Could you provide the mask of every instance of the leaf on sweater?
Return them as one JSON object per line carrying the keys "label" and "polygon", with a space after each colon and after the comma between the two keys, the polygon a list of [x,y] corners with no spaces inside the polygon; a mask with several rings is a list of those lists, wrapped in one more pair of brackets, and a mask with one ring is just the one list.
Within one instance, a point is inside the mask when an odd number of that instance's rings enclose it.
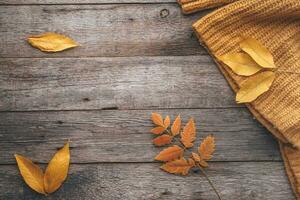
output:
{"label": "leaf on sweater", "polygon": [[162,165],[161,168],[162,169],[165,171],[170,173],[175,174],[187,175],[190,169],[195,166],[195,162],[191,159],[186,160],[185,158],[181,158],[176,160],[168,162]]}
{"label": "leaf on sweater", "polygon": [[56,153],[49,163],[45,172],[44,179],[44,184],[45,190],[47,193],[51,193],[57,190],[65,180],[67,176],[69,167],[70,159],[69,143],[68,142],[65,146]]}
{"label": "leaf on sweater", "polygon": [[156,127],[152,129],[151,128],[151,133],[152,133],[157,135],[162,133],[166,130],[165,129],[164,127]]}
{"label": "leaf on sweater", "polygon": [[174,121],[171,127],[171,132],[173,136],[175,136],[179,134],[180,133],[181,125],[181,118],[179,114]]}
{"label": "leaf on sweater", "polygon": [[240,85],[240,89],[236,95],[236,99],[237,103],[245,103],[254,101],[254,100],[262,94],[269,90],[275,78],[275,73],[271,71],[265,71],[251,77],[246,80]]}
{"label": "leaf on sweater", "polygon": [[44,179],[43,181],[44,176],[43,172],[38,165],[36,165],[30,160],[20,155],[16,154],[15,157],[21,174],[26,184],[35,191],[42,194],[46,194],[44,188]]}
{"label": "leaf on sweater", "polygon": [[198,149],[198,152],[200,155],[201,160],[210,160],[212,157],[213,152],[214,154],[215,148],[215,141],[213,136],[207,136],[202,142]]}
{"label": "leaf on sweater", "polygon": [[28,41],[32,46],[37,48],[41,50],[41,51],[50,52],[56,52],[61,51],[78,46],[78,44],[70,38],[60,34],[54,33],[48,32],[50,33],[45,33],[28,37]]}
{"label": "leaf on sweater", "polygon": [[163,119],[161,115],[157,113],[152,113],[151,118],[154,124],[155,124],[161,127],[164,127],[164,124]]}
{"label": "leaf on sweater", "polygon": [[273,57],[269,50],[258,41],[256,39],[252,38],[249,37],[249,38],[244,39],[240,44],[241,49],[252,57],[254,61],[262,67],[267,68],[276,68]]}
{"label": "leaf on sweater", "polygon": [[154,145],[159,146],[163,146],[171,143],[173,138],[172,136],[168,135],[162,135],[154,139],[153,140]]}
{"label": "leaf on sweater", "polygon": [[168,116],[167,115],[164,121],[164,127],[167,128],[169,127],[170,123],[170,117]]}
{"label": "leaf on sweater", "polygon": [[196,129],[195,124],[193,119],[191,118],[184,128],[182,133],[181,134],[181,138],[180,140],[182,143],[186,148],[190,148],[193,147],[193,143],[196,138]]}
{"label": "leaf on sweater", "polygon": [[171,147],[169,147],[161,151],[155,158],[156,160],[163,161],[167,162],[168,161],[174,160],[180,157],[182,157],[184,150],[180,147],[176,145],[175,145]]}
{"label": "leaf on sweater", "polygon": [[262,69],[249,55],[244,53],[234,53],[230,54],[226,54],[222,56],[219,57],[219,59],[229,67],[235,73],[239,75],[248,76],[252,75],[256,73]]}
{"label": "leaf on sweater", "polygon": [[49,163],[46,170],[44,175],[42,170],[30,160],[22,156],[16,154],[15,157],[21,174],[23,178],[27,185],[37,192],[43,194],[48,194],[52,193],[58,189],[66,178],[68,173],[69,163],[70,159],[69,146],[68,142],[62,149],[57,152]]}

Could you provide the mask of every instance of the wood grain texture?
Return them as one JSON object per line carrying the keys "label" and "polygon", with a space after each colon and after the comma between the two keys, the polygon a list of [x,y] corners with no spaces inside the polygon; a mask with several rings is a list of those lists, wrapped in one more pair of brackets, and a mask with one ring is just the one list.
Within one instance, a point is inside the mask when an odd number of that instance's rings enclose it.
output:
{"label": "wood grain texture", "polygon": [[48,4],[93,4],[112,4],[116,3],[120,4],[125,3],[168,3],[174,3],[177,1],[175,0],[0,0],[0,6],[1,4],[6,5],[17,5],[36,4],[43,4],[41,5]]}
{"label": "wood grain texture", "polygon": [[[185,177],[176,176],[165,173],[159,169],[159,164],[147,163],[143,164],[101,164],[71,165],[69,177],[62,187],[55,193],[47,197],[44,197],[33,192],[24,184],[15,166],[0,166],[0,199],[29,199],[33,200],[38,199],[62,199],[69,200],[73,199],[92,200],[100,199],[111,200],[121,199],[140,200],[162,200],[215,200],[216,196],[205,179],[198,170],[192,172],[189,176]],[[211,168],[207,170],[207,174],[218,189],[224,200],[230,200],[234,199],[241,200],[294,200],[287,178],[284,172],[284,168],[281,162],[266,162],[262,163],[242,162],[240,163],[211,163]]]}
{"label": "wood grain texture", "polygon": [[[71,140],[72,162],[79,163],[104,162],[152,162],[155,156],[162,149],[154,147],[151,141],[154,137],[149,130],[154,127],[150,119],[150,114],[154,110],[142,110],[114,111],[108,110],[102,111],[32,112],[0,113],[0,164],[10,164],[15,162],[12,154],[17,153],[26,156],[43,163],[47,163],[56,150],[62,146],[69,139]],[[164,115],[169,114],[174,119],[176,115],[180,113],[186,124],[189,117],[194,117],[196,122],[198,135],[196,143],[199,145],[200,139],[210,134],[214,134],[216,138],[217,148],[213,158],[214,161],[266,161],[281,160],[278,150],[277,144],[271,135],[258,123],[252,119],[248,111],[244,108],[238,109],[202,109],[158,110]]]}
{"label": "wood grain texture", "polygon": [[153,57],[99,58],[83,58],[21,59],[23,58],[0,59],[1,72],[0,73],[0,110],[5,111],[44,110],[69,110],[92,109],[104,109],[114,107],[121,109],[177,108],[200,108],[223,107],[239,107],[242,105],[237,105],[234,100],[234,95],[221,74],[208,56],[179,56],[177,57]]}
{"label": "wood grain texture", "polygon": [[[117,56],[184,55],[207,54],[205,50],[201,48],[193,32],[191,24],[205,14],[203,12],[189,17],[182,15],[179,6],[175,4],[117,4],[113,5],[63,5],[41,6],[0,6],[0,39],[1,43],[0,52],[0,57],[87,57]],[[59,53],[44,53],[30,46],[26,41],[27,36],[38,34],[45,32],[57,32],[68,36],[77,42],[82,46]]]}

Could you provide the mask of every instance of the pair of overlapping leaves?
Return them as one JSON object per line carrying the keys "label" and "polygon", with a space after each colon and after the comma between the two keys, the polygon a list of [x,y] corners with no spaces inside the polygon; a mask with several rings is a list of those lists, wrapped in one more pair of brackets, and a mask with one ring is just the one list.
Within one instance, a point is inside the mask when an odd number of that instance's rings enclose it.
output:
{"label": "pair of overlapping leaves", "polygon": [[254,101],[257,97],[269,90],[275,78],[275,73],[269,70],[276,68],[273,57],[269,50],[256,40],[252,38],[246,38],[240,43],[240,47],[243,52],[233,53],[223,55],[217,58],[229,67],[232,71],[238,75],[245,76],[252,76],[240,84],[240,89],[237,93],[236,100],[239,103],[245,103]]}
{"label": "pair of overlapping leaves", "polygon": [[56,191],[62,184],[65,180],[67,176],[69,167],[70,159],[69,143],[68,143],[55,154],[49,163],[44,174],[40,167],[32,162],[31,160],[27,158],[17,154],[15,156],[20,172],[23,178],[27,185],[35,191],[39,193],[47,195]]}
{"label": "pair of overlapping leaves", "polygon": [[170,173],[177,174],[187,175],[190,169],[195,166],[204,167],[209,167],[206,161],[211,159],[215,149],[214,136],[208,136],[203,140],[201,144],[198,148],[198,153],[192,153],[189,159],[184,158],[184,154],[185,150],[194,146],[193,142],[195,141],[196,137],[196,127],[193,119],[190,119],[181,131],[181,120],[180,115],[177,116],[170,128],[170,117],[168,116],[163,120],[162,116],[157,113],[152,113],[151,117],[153,122],[157,127],[151,130],[152,134],[160,135],[153,140],[154,145],[159,146],[163,146],[171,143],[176,136],[180,135],[180,142],[183,146],[183,147],[176,145],[171,146],[161,151],[155,158],[156,160],[166,162],[160,168]]}

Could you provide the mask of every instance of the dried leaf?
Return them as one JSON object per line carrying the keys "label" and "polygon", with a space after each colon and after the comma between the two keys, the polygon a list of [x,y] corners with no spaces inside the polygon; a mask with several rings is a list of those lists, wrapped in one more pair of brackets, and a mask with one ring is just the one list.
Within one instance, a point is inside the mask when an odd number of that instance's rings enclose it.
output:
{"label": "dried leaf", "polygon": [[157,146],[163,146],[171,143],[173,138],[172,136],[168,135],[162,135],[158,137],[154,139],[153,138],[153,143]]}
{"label": "dried leaf", "polygon": [[200,156],[196,153],[192,152],[192,158],[195,160],[193,161],[200,162],[201,160]]}
{"label": "dried leaf", "polygon": [[204,160],[200,160],[199,163],[199,165],[205,168],[209,166],[207,162]]}
{"label": "dried leaf", "polygon": [[180,157],[182,157],[184,150],[180,147],[176,145],[175,145],[171,147],[169,147],[161,151],[155,158],[156,160],[163,161],[167,162],[168,161],[174,160]]}
{"label": "dried leaf", "polygon": [[23,178],[27,185],[35,191],[42,194],[46,194],[44,188],[44,176],[43,172],[40,168],[40,167],[36,165],[30,160],[20,155],[15,154],[15,157],[21,174]]}
{"label": "dried leaf", "polygon": [[164,127],[167,128],[169,127],[170,123],[170,117],[168,116],[167,115],[164,121]]}
{"label": "dried leaf", "polygon": [[164,132],[165,130],[165,128],[163,127],[156,127],[152,129],[151,128],[151,133],[156,134],[160,134]]}
{"label": "dried leaf", "polygon": [[42,51],[51,52],[55,52],[62,51],[66,49],[72,48],[78,46],[78,45],[76,42],[69,38],[65,36],[60,34],[54,33],[48,32],[50,33],[45,33],[28,37],[28,41],[32,46],[37,48],[41,50]]}
{"label": "dried leaf", "polygon": [[250,102],[254,101],[257,97],[269,90],[269,89],[273,82],[275,78],[275,73],[271,71],[267,71],[260,73],[249,78],[242,83],[238,92],[236,96],[236,99],[237,103],[243,103]]}
{"label": "dried leaf", "polygon": [[189,171],[195,164],[193,160],[191,159],[186,160],[185,158],[180,158],[180,159],[172,161],[166,163],[161,166],[161,169],[165,170],[167,172],[174,174],[178,174],[187,175]]}
{"label": "dried leaf", "polygon": [[151,118],[154,124],[158,125],[159,126],[164,127],[164,124],[163,119],[161,115],[157,113],[152,113]]}
{"label": "dried leaf", "polygon": [[252,75],[256,73],[262,69],[250,56],[244,53],[234,53],[230,54],[226,54],[218,58],[229,67],[233,70],[232,71],[239,75],[248,76]]}
{"label": "dried leaf", "polygon": [[212,154],[214,153],[215,149],[215,144],[214,137],[212,136],[207,136],[202,142],[199,148],[198,147],[198,151],[200,155],[201,160],[208,160],[212,158]]}
{"label": "dried leaf", "polygon": [[173,136],[175,136],[179,134],[181,126],[181,118],[179,114],[174,121],[171,127],[171,131]]}
{"label": "dried leaf", "polygon": [[193,142],[196,138],[196,129],[195,124],[193,119],[190,119],[189,121],[184,128],[182,133],[181,134],[181,138],[180,140],[185,147],[188,148],[192,147],[193,146]]}
{"label": "dried leaf", "polygon": [[258,64],[262,67],[267,68],[276,68],[275,64],[274,63],[273,57],[269,50],[258,41],[256,39],[252,38],[248,37],[250,38],[247,38],[240,43],[240,46],[242,50],[250,55],[253,59]]}
{"label": "dried leaf", "polygon": [[57,152],[49,163],[45,172],[44,179],[44,184],[45,190],[47,193],[51,193],[57,190],[65,180],[67,176],[69,167],[70,159],[69,143],[66,143],[64,147]]}

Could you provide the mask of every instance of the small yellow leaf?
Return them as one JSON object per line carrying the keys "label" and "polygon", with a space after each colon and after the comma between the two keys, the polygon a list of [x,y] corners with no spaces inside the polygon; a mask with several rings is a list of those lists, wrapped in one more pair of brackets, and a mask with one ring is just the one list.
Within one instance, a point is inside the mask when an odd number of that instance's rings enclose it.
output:
{"label": "small yellow leaf", "polygon": [[153,143],[157,146],[163,146],[171,143],[173,138],[172,136],[168,135],[162,135],[158,137],[154,139],[153,138]]}
{"label": "small yellow leaf", "polygon": [[214,153],[215,149],[215,144],[214,137],[212,136],[207,136],[202,142],[199,148],[198,147],[198,151],[200,155],[201,160],[208,160],[212,158],[212,154]]}
{"label": "small yellow leaf", "polygon": [[196,129],[195,124],[193,119],[191,118],[184,128],[182,133],[181,134],[181,138],[180,140],[185,147],[187,148],[191,148],[193,145],[193,143],[196,138]]}
{"label": "small yellow leaf", "polygon": [[168,116],[167,115],[164,121],[164,127],[167,128],[169,127],[170,123],[170,117]]}
{"label": "small yellow leaf", "polygon": [[238,92],[236,96],[236,99],[237,103],[245,103],[254,101],[257,97],[269,90],[269,89],[273,82],[275,78],[275,73],[271,71],[267,71],[260,73],[249,78],[243,82],[242,83]]}
{"label": "small yellow leaf", "polygon": [[156,127],[152,129],[151,128],[151,133],[159,135],[157,134],[159,134],[163,133],[165,130],[165,128],[163,127]]}
{"label": "small yellow leaf", "polygon": [[171,147],[169,147],[161,151],[155,158],[157,160],[162,161],[166,161],[164,162],[170,161],[176,159],[180,157],[182,157],[184,150],[180,147],[176,145],[175,145]]}
{"label": "small yellow leaf", "polygon": [[151,118],[154,124],[158,125],[159,126],[164,127],[164,124],[163,119],[161,115],[157,113],[152,113]]}
{"label": "small yellow leaf", "polygon": [[42,170],[30,160],[20,155],[17,155],[16,153],[15,157],[21,174],[23,178],[27,185],[35,191],[42,194],[46,194],[44,188],[44,175]]}
{"label": "small yellow leaf", "polygon": [[192,153],[192,159],[193,157],[194,161],[199,162],[201,161],[201,159],[199,155],[193,152]]}
{"label": "small yellow leaf", "polygon": [[204,160],[200,160],[199,163],[199,165],[205,168],[209,166],[207,162]]}
{"label": "small yellow leaf", "polygon": [[78,46],[78,44],[70,38],[60,34],[54,33],[48,32],[50,33],[45,33],[28,37],[28,41],[32,46],[37,48],[41,50],[41,51],[50,52],[56,52],[61,51]]}
{"label": "small yellow leaf", "polygon": [[240,46],[242,50],[250,55],[253,59],[258,64],[262,67],[267,68],[276,68],[273,58],[273,57],[269,50],[258,41],[256,39],[252,38],[248,37],[250,38],[247,38],[240,43]]}
{"label": "small yellow leaf", "polygon": [[173,136],[178,135],[180,131],[181,125],[181,118],[179,114],[174,121],[171,127],[171,131]]}
{"label": "small yellow leaf", "polygon": [[45,172],[44,179],[44,183],[45,191],[48,193],[52,193],[58,189],[65,180],[67,176],[69,167],[70,159],[69,143],[66,143],[64,147],[57,152],[49,163]]}
{"label": "small yellow leaf", "polygon": [[250,56],[244,53],[233,53],[231,54],[226,54],[222,56],[219,57],[219,59],[229,67],[233,70],[232,71],[239,75],[248,76],[252,75],[256,73],[262,69]]}
{"label": "small yellow leaf", "polygon": [[180,158],[180,159],[168,162],[162,165],[161,168],[162,169],[167,172],[174,174],[178,174],[187,175],[189,171],[195,164],[193,160],[191,159],[186,160],[185,158]]}

